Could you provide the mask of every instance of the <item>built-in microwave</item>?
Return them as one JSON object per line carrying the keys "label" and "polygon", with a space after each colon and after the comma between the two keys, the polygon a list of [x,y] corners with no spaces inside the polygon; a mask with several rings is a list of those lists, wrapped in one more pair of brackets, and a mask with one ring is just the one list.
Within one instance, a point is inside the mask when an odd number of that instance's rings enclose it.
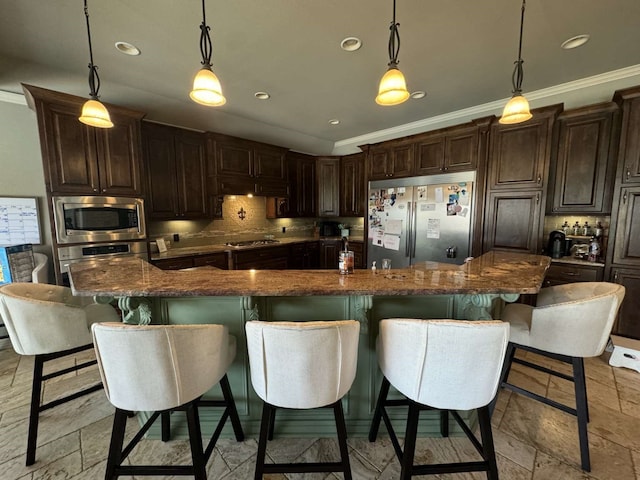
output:
{"label": "built-in microwave", "polygon": [[139,198],[101,196],[57,196],[52,198],[56,236],[58,244],[120,241],[125,240],[141,240],[146,239],[146,232],[143,200]]}

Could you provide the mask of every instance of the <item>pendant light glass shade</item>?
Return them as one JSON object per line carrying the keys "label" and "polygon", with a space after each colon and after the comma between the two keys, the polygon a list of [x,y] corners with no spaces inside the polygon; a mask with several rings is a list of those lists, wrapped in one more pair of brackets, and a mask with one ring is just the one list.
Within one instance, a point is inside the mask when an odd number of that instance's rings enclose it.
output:
{"label": "pendant light glass shade", "polygon": [[405,78],[401,71],[394,67],[390,67],[383,76],[380,82],[378,93],[375,100],[377,104],[385,106],[390,106],[402,103],[408,99],[410,95],[407,89]]}
{"label": "pendant light glass shade", "polygon": [[226,98],[223,96],[221,86],[218,78],[209,68],[203,67],[196,75],[194,79],[192,91],[190,93],[190,98],[197,103],[208,106],[220,106],[226,104]]}
{"label": "pendant light glass shade", "polygon": [[521,95],[516,95],[510,99],[503,109],[502,117],[499,119],[499,123],[504,124],[514,124],[526,121],[532,118],[532,114],[530,112],[529,104],[525,97]]}
{"label": "pendant light glass shade", "polygon": [[108,112],[105,106],[97,100],[91,99],[85,102],[83,106],[81,116],[79,117],[79,121],[87,125],[100,128],[112,128],[114,125],[111,120]]}

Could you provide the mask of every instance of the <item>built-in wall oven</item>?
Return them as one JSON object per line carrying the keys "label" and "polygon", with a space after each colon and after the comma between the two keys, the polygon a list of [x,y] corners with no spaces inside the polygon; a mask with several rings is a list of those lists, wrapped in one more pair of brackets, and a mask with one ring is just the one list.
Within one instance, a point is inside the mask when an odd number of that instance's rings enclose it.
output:
{"label": "built-in wall oven", "polygon": [[69,244],[139,240],[146,240],[146,231],[143,200],[138,198],[99,196],[53,196],[52,201],[57,244]]}

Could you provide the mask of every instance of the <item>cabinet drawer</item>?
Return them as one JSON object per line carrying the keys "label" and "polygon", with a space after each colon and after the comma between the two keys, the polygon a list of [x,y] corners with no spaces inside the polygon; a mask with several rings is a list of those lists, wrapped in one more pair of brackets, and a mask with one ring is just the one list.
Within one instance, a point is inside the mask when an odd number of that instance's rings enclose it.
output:
{"label": "cabinet drawer", "polygon": [[226,253],[218,253],[212,254],[198,256],[194,257],[193,262],[194,267],[205,266],[211,266],[222,269],[228,269],[228,262]]}
{"label": "cabinet drawer", "polygon": [[233,252],[233,263],[234,269],[286,269],[288,264],[289,250],[288,246],[280,246],[271,248],[261,248],[242,251],[237,252]]}
{"label": "cabinet drawer", "polygon": [[589,282],[602,281],[603,275],[603,268],[595,266],[570,265],[552,264],[547,272],[544,282],[544,287],[548,286],[579,282]]}

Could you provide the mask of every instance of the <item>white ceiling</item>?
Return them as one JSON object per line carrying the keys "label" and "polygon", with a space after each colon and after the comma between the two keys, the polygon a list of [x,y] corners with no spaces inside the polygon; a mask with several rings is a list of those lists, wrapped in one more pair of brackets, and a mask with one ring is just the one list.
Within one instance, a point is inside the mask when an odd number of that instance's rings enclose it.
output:
{"label": "white ceiling", "polygon": [[[213,43],[213,68],[220,79],[228,104],[215,108],[195,104],[188,97],[193,77],[200,67],[199,26],[202,20],[200,0],[88,0],[94,56],[102,82],[100,93],[102,101],[145,111],[148,119],[201,130],[210,130],[273,143],[309,153],[330,154],[378,138],[399,136],[407,124],[423,128],[433,118],[445,118],[453,112],[467,112],[470,118],[499,113],[503,101],[510,96],[513,63],[517,58],[521,0],[397,0],[397,18],[401,40],[399,66],[405,75],[410,91],[425,90],[428,96],[393,107],[379,107],[374,101],[378,82],[388,63],[387,47],[393,0],[206,0],[207,17]],[[535,106],[564,101],[563,96],[547,96],[556,86],[598,75],[623,81],[629,85],[640,84],[640,0],[528,0],[526,9],[523,46],[524,72],[523,90]],[[0,0],[0,90],[21,93],[20,82],[87,97],[88,51],[83,0]],[[583,32],[592,35],[588,44],[570,51],[559,48],[563,40]],[[124,56],[114,48],[115,41],[128,41],[142,49],[139,57]],[[355,35],[363,41],[362,49],[351,53],[340,50],[341,39]],[[608,88],[587,101],[609,100],[614,90]],[[272,99],[263,102],[254,98],[255,91],[268,91]],[[327,124],[333,117],[340,120],[338,127]],[[632,66],[627,70],[606,76],[600,75]]]}

